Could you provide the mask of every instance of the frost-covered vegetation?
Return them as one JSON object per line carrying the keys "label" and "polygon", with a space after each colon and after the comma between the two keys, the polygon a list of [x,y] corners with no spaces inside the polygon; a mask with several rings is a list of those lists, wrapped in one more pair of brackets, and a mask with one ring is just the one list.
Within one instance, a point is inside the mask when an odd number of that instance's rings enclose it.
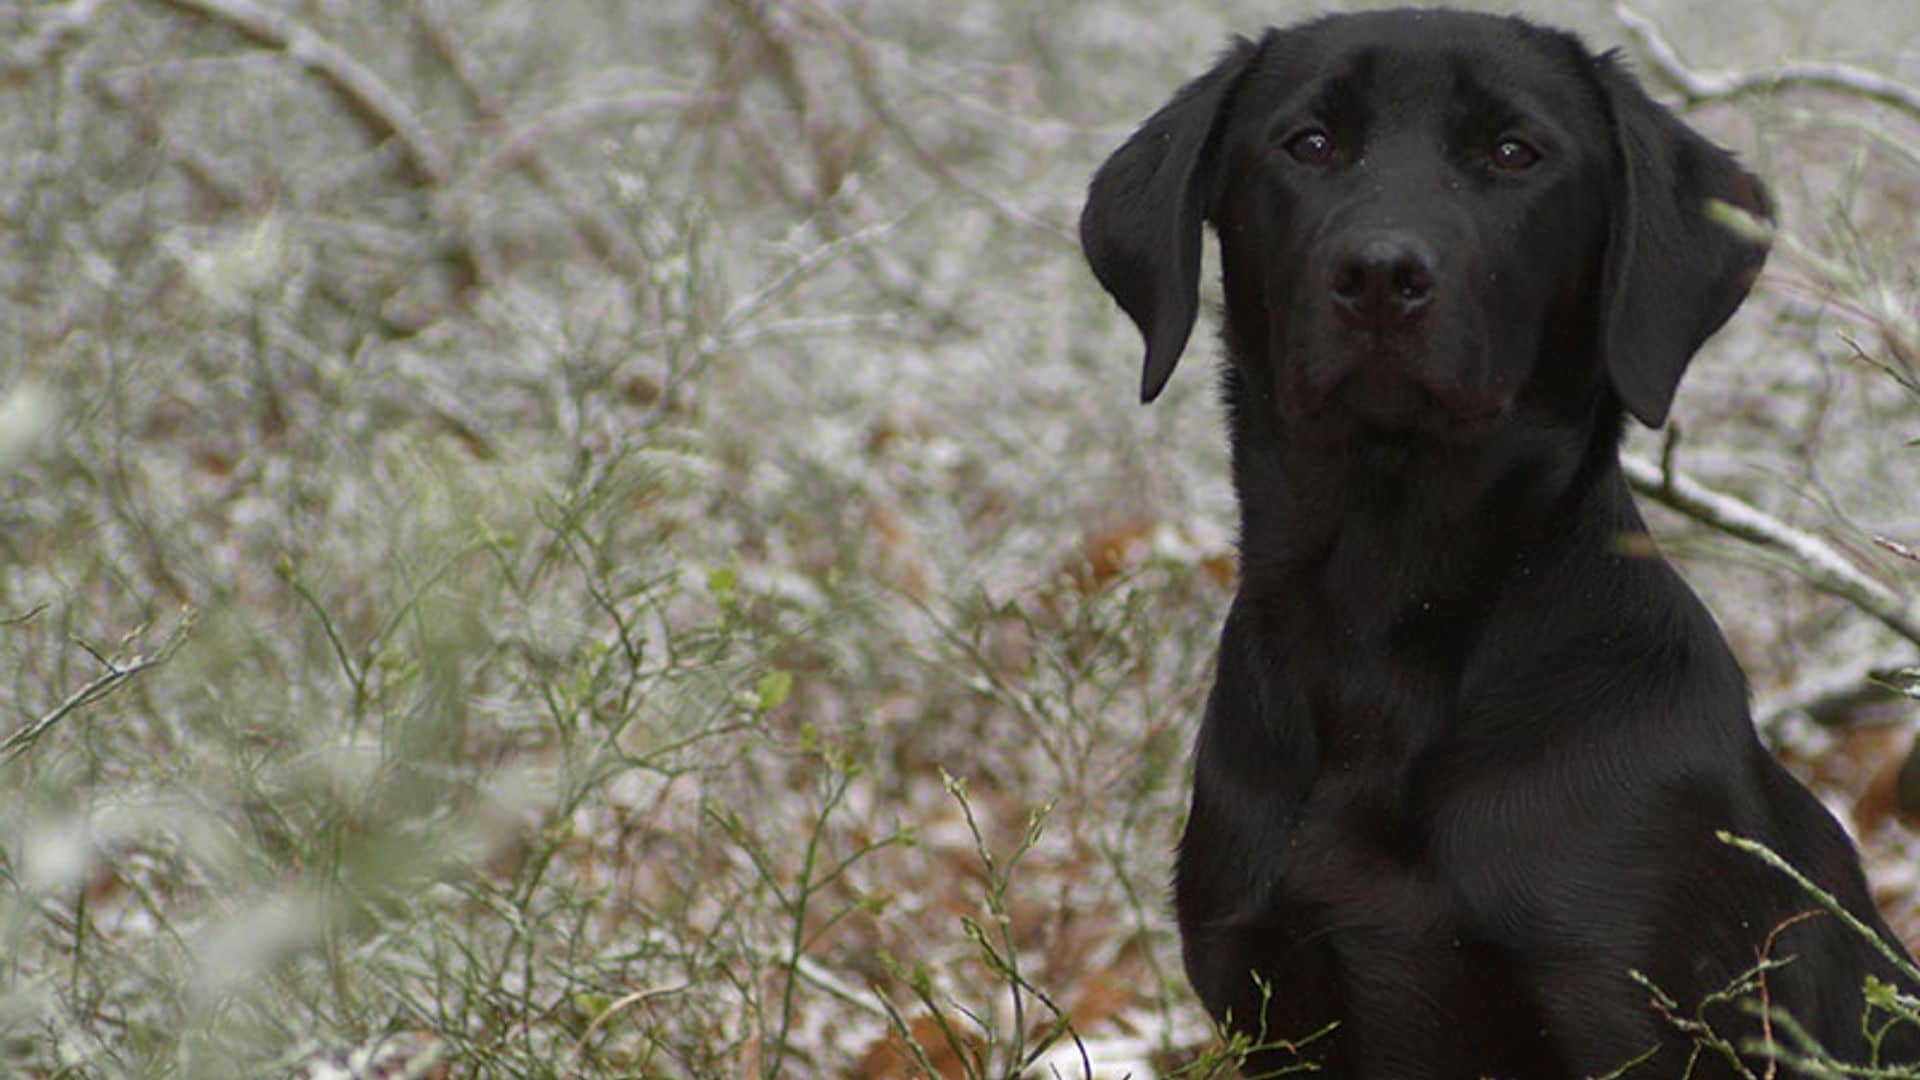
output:
{"label": "frost-covered vegetation", "polygon": [[[1301,3],[931,0],[70,0],[0,6],[0,1069],[40,1075],[1204,1075],[1230,1066],[1182,980],[1164,892],[1184,800],[1184,760],[1233,575],[1230,501],[1210,380],[1196,363],[1151,410],[1135,406],[1137,341],[1081,266],[1071,227],[1091,168],[1229,35],[1309,13]],[[1920,594],[1915,219],[1920,204],[1918,11],[1861,0],[1851,4],[1649,5],[1645,16],[1699,74],[1780,73],[1792,59],[1852,65],[1837,76],[1700,100],[1689,117],[1745,153],[1778,189],[1787,233],[1758,298],[1702,358],[1681,398],[1672,465],[1828,547],[1898,603]],[[1797,572],[1805,555],[1671,514],[1658,525],[1729,628],[1781,750],[1860,829],[1891,919],[1920,938],[1902,762],[1916,722],[1911,706],[1857,690],[1866,670],[1911,663],[1914,644]],[[1568,0],[1532,9],[1604,43],[1631,42],[1635,15]]]}

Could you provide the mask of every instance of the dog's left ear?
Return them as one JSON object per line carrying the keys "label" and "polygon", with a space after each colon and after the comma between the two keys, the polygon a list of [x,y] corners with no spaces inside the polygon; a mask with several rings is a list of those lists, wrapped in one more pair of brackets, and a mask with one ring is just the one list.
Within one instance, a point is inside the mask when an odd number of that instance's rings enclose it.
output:
{"label": "dog's left ear", "polygon": [[1763,186],[1727,152],[1700,136],[1649,97],[1612,51],[1595,61],[1610,106],[1615,139],[1614,188],[1602,300],[1602,356],[1621,404],[1650,428],[1665,422],[1683,372],[1694,353],[1732,314],[1747,295],[1766,258],[1769,245],[1715,219],[1709,206],[1718,201],[1770,222],[1772,208]]}
{"label": "dog's left ear", "polygon": [[1202,225],[1216,191],[1218,134],[1234,89],[1259,47],[1240,37],[1214,68],[1186,85],[1103,164],[1093,178],[1079,225],[1083,250],[1097,278],[1138,327],[1146,343],[1141,401],[1150,403],[1164,387],[1186,345],[1196,318],[1202,251]]}

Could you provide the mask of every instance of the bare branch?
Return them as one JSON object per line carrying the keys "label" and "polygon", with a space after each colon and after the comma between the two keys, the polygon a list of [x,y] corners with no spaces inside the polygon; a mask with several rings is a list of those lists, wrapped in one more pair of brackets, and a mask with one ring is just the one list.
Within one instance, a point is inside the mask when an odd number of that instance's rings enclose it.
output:
{"label": "bare branch", "polygon": [[1806,89],[1826,91],[1869,100],[1920,119],[1920,89],[1871,71],[1849,65],[1801,61],[1787,63],[1767,72],[1735,73],[1701,73],[1690,68],[1653,22],[1624,4],[1615,4],[1615,16],[1656,74],[1676,88],[1689,103],[1697,104],[1726,101],[1753,94],[1788,89]]}
{"label": "bare branch", "polygon": [[1872,537],[1875,544],[1899,557],[1909,561],[1920,563],[1920,553],[1908,546],[1890,538],[1876,535]]}
{"label": "bare branch", "polygon": [[130,80],[102,76],[87,79],[87,85],[93,94],[109,107],[125,112],[138,127],[151,146],[156,147],[197,191],[227,209],[249,208],[255,206],[255,200],[241,184],[228,176],[219,164],[206,155],[192,141],[167,138],[153,108]]}
{"label": "bare branch", "polygon": [[[186,638],[193,621],[190,610],[160,647],[152,653],[135,655],[123,661],[100,658],[106,671],[69,695],[44,715],[0,740],[0,765],[9,764],[28,750],[44,735],[74,713],[102,699],[143,672],[167,662]],[[98,657],[99,653],[83,642],[81,646]]]}
{"label": "bare branch", "polygon": [[[509,159],[505,150],[486,158],[472,176],[475,180],[487,178],[507,160],[519,165],[571,215],[578,235],[595,255],[631,273],[644,266],[644,259],[618,222],[594,200],[584,195],[531,139],[521,146],[509,137],[508,146],[518,151]],[[484,69],[446,23],[432,0],[415,0],[411,8],[424,39],[452,73],[473,108],[492,126],[505,127],[507,109],[486,81]]]}
{"label": "bare branch", "polygon": [[411,165],[423,179],[443,183],[449,174],[448,161],[432,136],[410,107],[375,73],[333,42],[286,16],[247,0],[155,0],[155,2],[224,24],[255,43],[281,51],[325,82],[380,139],[392,138],[399,143]]}
{"label": "bare branch", "polygon": [[1788,567],[1817,590],[1847,601],[1915,644],[1920,644],[1920,604],[1867,576],[1834,547],[1818,537],[1798,529],[1733,496],[1713,490],[1681,474],[1632,455],[1622,455],[1621,464],[1628,481],[1637,492],[1715,530],[1740,539],[1782,557]]}
{"label": "bare branch", "polygon": [[1078,249],[1078,234],[1073,227],[1039,217],[1004,200],[955,171],[949,164],[925,145],[911,124],[895,110],[880,81],[879,66],[868,36],[843,15],[822,5],[801,0],[802,5],[840,39],[854,73],[856,85],[873,116],[901,143],[912,160],[935,181],[967,197],[1005,221],[1072,249]]}

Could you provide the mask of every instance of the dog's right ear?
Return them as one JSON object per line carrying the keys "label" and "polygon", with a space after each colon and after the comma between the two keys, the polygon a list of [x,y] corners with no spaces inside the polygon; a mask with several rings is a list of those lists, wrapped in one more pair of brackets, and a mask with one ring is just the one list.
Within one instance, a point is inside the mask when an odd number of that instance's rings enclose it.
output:
{"label": "dog's right ear", "polygon": [[1616,179],[1604,282],[1602,338],[1608,373],[1621,403],[1641,422],[1656,429],[1665,422],[1682,376],[1693,354],[1733,313],[1749,293],[1768,255],[1768,241],[1714,219],[1709,205],[1722,202],[1763,223],[1773,220],[1771,201],[1759,180],[1740,166],[1731,154],[1708,141],[1652,100],[1612,52],[1596,59],[1596,71],[1607,96],[1615,134]]}
{"label": "dog's right ear", "polygon": [[1186,345],[1197,315],[1203,222],[1217,193],[1219,131],[1233,92],[1259,50],[1253,41],[1239,37],[1212,70],[1187,84],[1102,165],[1093,178],[1079,225],[1083,250],[1097,278],[1138,327],[1146,343],[1141,399],[1150,403],[1164,387]]}

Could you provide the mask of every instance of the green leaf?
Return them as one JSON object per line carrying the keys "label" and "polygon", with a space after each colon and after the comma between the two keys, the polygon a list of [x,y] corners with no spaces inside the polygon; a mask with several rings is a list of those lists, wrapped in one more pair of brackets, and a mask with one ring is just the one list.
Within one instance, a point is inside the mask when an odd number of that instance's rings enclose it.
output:
{"label": "green leaf", "polygon": [[732,611],[735,605],[738,576],[737,568],[730,566],[712,568],[706,575],[706,583],[708,590],[723,611]]}
{"label": "green leaf", "polygon": [[781,669],[767,671],[758,681],[755,688],[756,708],[758,712],[764,713],[778,707],[788,699],[793,685],[793,677],[791,672]]}

